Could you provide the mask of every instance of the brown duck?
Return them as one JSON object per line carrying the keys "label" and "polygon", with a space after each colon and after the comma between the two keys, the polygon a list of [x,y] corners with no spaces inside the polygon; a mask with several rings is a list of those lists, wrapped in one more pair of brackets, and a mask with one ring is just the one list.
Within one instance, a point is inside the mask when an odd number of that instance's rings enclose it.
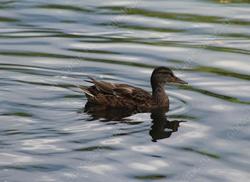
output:
{"label": "brown duck", "polygon": [[102,81],[98,81],[90,76],[88,82],[95,84],[89,87],[83,86],[79,86],[86,95],[88,100],[88,104],[101,106],[106,109],[111,108],[116,108],[123,109],[132,110],[136,112],[150,112],[157,108],[163,108],[168,111],[169,105],[169,100],[167,95],[165,92],[164,86],[168,83],[175,83],[186,84],[188,83],[175,76],[173,72],[169,68],[165,67],[156,67],[152,73],[151,78],[152,95],[148,92],[140,88],[125,84],[118,84]]}

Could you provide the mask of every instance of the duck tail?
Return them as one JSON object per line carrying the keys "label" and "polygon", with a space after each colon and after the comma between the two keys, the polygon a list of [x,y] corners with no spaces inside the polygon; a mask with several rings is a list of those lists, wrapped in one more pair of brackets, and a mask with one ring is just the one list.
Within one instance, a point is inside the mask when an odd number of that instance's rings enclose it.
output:
{"label": "duck tail", "polygon": [[88,89],[88,87],[81,85],[79,87],[83,92],[89,96],[94,97],[95,97]]}
{"label": "duck tail", "polygon": [[92,77],[91,76],[87,76],[89,80],[83,80],[90,83],[95,83],[96,80]]}

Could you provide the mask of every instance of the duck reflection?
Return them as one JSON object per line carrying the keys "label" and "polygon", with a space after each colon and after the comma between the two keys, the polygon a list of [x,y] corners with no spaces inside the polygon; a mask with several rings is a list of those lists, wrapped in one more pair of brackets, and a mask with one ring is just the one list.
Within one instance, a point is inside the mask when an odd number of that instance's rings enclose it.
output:
{"label": "duck reflection", "polygon": [[91,120],[103,119],[106,121],[123,121],[124,119],[125,118],[130,116],[134,114],[136,114],[134,111],[127,109],[111,108],[107,109],[107,108],[100,105],[94,105],[88,102],[87,102],[86,106],[85,104],[84,112],[88,114],[92,117]]}
{"label": "duck reflection", "polygon": [[[170,137],[171,136],[173,132],[177,132],[181,122],[186,122],[181,120],[176,120],[170,121],[168,120],[166,114],[167,110],[161,109],[156,109],[151,112],[152,125],[150,130],[149,133],[152,138],[152,141],[155,142],[158,140]],[[136,112],[131,110],[125,109],[108,109],[108,110],[101,106],[95,105],[93,105],[89,103],[87,103],[83,111],[91,116],[91,120],[103,119],[105,119],[101,121],[124,121],[125,118],[130,116],[134,114],[136,114]]]}
{"label": "duck reflection", "polygon": [[149,133],[151,135],[152,139],[153,142],[157,142],[156,141],[161,139],[168,138],[172,135],[173,132],[177,132],[181,122],[186,122],[182,120],[176,120],[170,121],[168,120],[166,114],[165,116],[166,111],[165,110],[157,109],[158,110],[153,110],[151,114],[152,124],[151,129]]}

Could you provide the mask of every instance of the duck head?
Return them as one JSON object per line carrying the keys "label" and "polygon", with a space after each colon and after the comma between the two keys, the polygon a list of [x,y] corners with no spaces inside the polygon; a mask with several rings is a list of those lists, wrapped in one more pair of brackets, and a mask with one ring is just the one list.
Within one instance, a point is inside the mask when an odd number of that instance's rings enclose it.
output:
{"label": "duck head", "polygon": [[152,88],[156,87],[157,86],[163,86],[167,83],[173,83],[186,84],[188,83],[182,80],[173,74],[172,70],[167,67],[157,67],[157,69],[156,67],[152,73],[151,78],[151,82]]}

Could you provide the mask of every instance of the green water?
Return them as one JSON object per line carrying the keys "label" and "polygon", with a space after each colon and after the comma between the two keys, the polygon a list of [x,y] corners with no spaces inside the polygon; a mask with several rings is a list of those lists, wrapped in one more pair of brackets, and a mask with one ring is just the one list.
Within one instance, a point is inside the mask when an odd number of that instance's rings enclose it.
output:
{"label": "green water", "polygon": [[[36,182],[55,181],[86,181],[91,182],[116,181],[204,181],[240,181],[244,182],[249,180],[250,155],[249,151],[250,127],[250,59],[250,1],[240,1],[226,0],[222,1],[196,0],[167,1],[131,0],[112,1],[90,0],[82,1],[2,0],[0,4],[0,167],[0,181],[9,182],[32,181]],[[89,75],[101,80],[130,84],[151,91],[149,79],[152,71],[156,66],[166,66],[174,70],[177,76],[190,84],[185,86],[167,86],[166,91],[170,97],[170,111],[164,115],[151,115],[151,113],[140,113],[120,119],[117,111],[99,116],[84,112],[84,106],[87,100],[77,87],[81,84],[89,84],[84,81]]]}

